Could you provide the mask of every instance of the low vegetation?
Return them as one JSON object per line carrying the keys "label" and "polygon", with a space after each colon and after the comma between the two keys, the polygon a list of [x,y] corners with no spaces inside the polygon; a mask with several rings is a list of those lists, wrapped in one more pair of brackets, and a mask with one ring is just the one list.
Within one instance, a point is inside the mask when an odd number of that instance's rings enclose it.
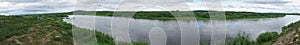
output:
{"label": "low vegetation", "polygon": [[[238,34],[238,36],[232,39],[228,39],[230,40],[226,41],[226,45],[270,45],[280,37],[285,35],[291,31],[296,30],[299,32],[299,30],[300,21],[298,21],[293,23],[292,23],[287,26],[282,27],[282,31],[279,35],[277,32],[268,32],[260,34],[256,39],[257,40],[251,40],[247,35],[243,34]],[[297,34],[300,35],[299,33]]]}
{"label": "low vegetation", "polygon": [[[1,21],[0,22],[0,32],[1,30],[0,37],[0,44],[3,45],[73,45],[73,44],[72,25],[62,21],[63,17],[68,17],[66,16],[70,14],[62,13],[59,13],[55,14],[37,14],[33,15],[17,16],[0,16]],[[100,32],[96,32],[97,43],[100,45],[114,45],[114,43],[113,38],[108,35],[104,34]],[[148,43],[138,42],[133,42],[134,45],[145,45]],[[79,29],[81,29],[80,27]],[[86,28],[85,30],[87,30]]]}
{"label": "low vegetation", "polygon": [[1,34],[0,38],[1,44],[5,44],[10,45],[18,44],[29,45],[38,44],[42,45],[47,44],[60,44],[71,45],[73,44],[72,35],[71,28],[72,30],[72,25],[67,23],[65,23],[60,19],[62,19],[61,16],[67,16],[65,15],[35,15],[31,16],[1,16],[0,27],[0,32],[1,30],[0,36]]}
{"label": "low vegetation", "polygon": [[276,40],[278,37],[279,39],[279,34],[276,32],[265,32],[267,33],[263,33],[259,35],[256,39],[256,43],[260,44],[263,45],[261,44],[267,45],[265,44],[270,44]]}
{"label": "low vegetation", "polygon": [[226,45],[255,45],[255,41],[252,40],[248,37],[250,36],[245,35],[245,33],[241,34],[238,34],[235,38],[227,40],[225,44]]}
{"label": "low vegetation", "polygon": [[298,22],[291,23],[290,25],[282,27],[282,33],[279,35],[284,35],[288,33],[288,32],[293,30],[294,29],[298,29],[298,28],[300,25],[300,21],[296,21]]}
{"label": "low vegetation", "polygon": [[[255,39],[257,40],[253,40],[248,36],[244,33],[240,34],[239,34],[234,38],[230,39],[226,41],[225,45],[270,45],[272,42],[273,41],[276,39],[277,39],[278,36],[276,35],[278,35],[277,32],[267,32],[265,33],[264,33],[260,35],[258,35],[260,36]],[[270,39],[270,36],[274,36],[275,34],[275,37],[271,37]]]}

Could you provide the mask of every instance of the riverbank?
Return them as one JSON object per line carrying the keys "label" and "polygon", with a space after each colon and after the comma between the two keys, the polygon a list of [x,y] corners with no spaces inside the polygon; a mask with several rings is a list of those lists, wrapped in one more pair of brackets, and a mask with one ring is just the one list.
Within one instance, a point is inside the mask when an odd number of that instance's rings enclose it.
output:
{"label": "riverbank", "polygon": [[252,40],[249,38],[250,37],[244,34],[238,34],[238,36],[234,38],[227,41],[226,40],[226,45],[296,45],[300,44],[300,35],[299,37],[300,33],[299,34],[300,30],[300,21],[299,21],[292,23],[287,26],[282,27],[282,32],[278,34],[277,32],[266,32],[259,35],[256,39],[257,40]]}
{"label": "riverbank", "polygon": [[274,40],[272,44],[275,45],[299,45],[300,43],[299,38],[300,40],[300,35],[299,37],[300,33],[299,34],[300,30],[300,21],[296,21],[298,22],[295,22],[289,25],[282,28],[282,33],[280,34],[281,36],[277,39],[275,41]]}

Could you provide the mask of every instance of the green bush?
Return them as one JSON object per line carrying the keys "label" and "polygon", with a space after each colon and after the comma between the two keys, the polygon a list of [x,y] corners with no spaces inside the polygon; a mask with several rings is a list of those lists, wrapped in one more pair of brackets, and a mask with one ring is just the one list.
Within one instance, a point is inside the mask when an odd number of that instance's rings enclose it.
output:
{"label": "green bush", "polygon": [[279,36],[280,35],[276,32],[265,32],[267,33],[263,33],[259,35],[256,39],[256,42],[259,43],[267,42],[272,41],[278,38]]}
{"label": "green bush", "polygon": [[250,39],[249,36],[245,35],[245,33],[241,34],[238,34],[235,38],[227,40],[225,44],[226,45],[255,45],[255,42]]}

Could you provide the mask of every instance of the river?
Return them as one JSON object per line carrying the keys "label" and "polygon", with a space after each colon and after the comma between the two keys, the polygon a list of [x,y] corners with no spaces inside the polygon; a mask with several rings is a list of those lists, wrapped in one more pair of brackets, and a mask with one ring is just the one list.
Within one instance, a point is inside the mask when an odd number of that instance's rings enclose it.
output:
{"label": "river", "polygon": [[[266,32],[276,32],[280,33],[281,31],[281,27],[285,26],[293,22],[300,20],[300,16],[294,15],[287,15],[287,16],[275,18],[267,18],[251,19],[247,19],[231,20],[227,20],[226,22],[227,32],[226,37],[228,38],[226,39],[235,37],[238,33],[242,33],[244,32],[252,38],[250,39],[254,39],[260,34]],[[129,28],[130,32],[129,30],[131,40],[136,41],[142,41],[149,42],[148,35],[149,30],[153,27],[158,27],[162,28],[166,32],[167,38],[167,44],[169,45],[180,44],[180,30],[178,24],[176,20],[156,20],[140,19],[136,19],[128,18],[131,20]],[[78,27],[91,29],[95,29],[98,31],[111,35],[111,19],[113,18],[106,16],[97,16],[79,15],[70,15],[68,16],[73,18],[69,19],[64,19],[64,21],[72,24]],[[212,23],[208,20],[197,20],[198,25],[200,34],[200,41],[203,42],[209,42],[211,38],[211,32],[209,24]],[[177,20],[180,21],[186,22],[190,22],[192,21],[181,20]],[[115,17],[118,18],[122,18],[120,17]]]}

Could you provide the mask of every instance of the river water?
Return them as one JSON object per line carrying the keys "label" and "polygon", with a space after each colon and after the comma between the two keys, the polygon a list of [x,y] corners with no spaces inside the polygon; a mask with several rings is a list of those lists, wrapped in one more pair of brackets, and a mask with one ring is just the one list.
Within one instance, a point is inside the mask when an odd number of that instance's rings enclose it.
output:
{"label": "river water", "polygon": [[[253,39],[254,39],[260,34],[266,32],[276,32],[280,33],[281,31],[281,27],[285,26],[293,22],[300,20],[300,16],[294,15],[288,15],[284,17],[272,18],[267,18],[251,19],[247,19],[231,20],[227,20],[226,22],[227,32],[226,37],[228,38],[226,39],[235,37],[238,33],[243,33],[243,32],[248,35]],[[176,20],[155,20],[141,19],[137,19],[127,18],[131,20],[129,24],[130,24],[129,29],[130,30],[129,32],[131,40],[136,41],[142,41],[149,42],[149,40],[148,36],[150,31],[149,30],[153,27],[158,27],[163,28],[167,36],[167,44],[170,45],[176,45],[180,44],[180,31],[179,26]],[[68,15],[74,19],[64,19],[64,21],[72,24],[78,27],[91,29],[95,29],[98,31],[111,35],[111,21],[112,17],[102,16],[98,16],[80,15]],[[199,30],[200,40],[202,42],[210,42],[212,32],[211,34],[210,26],[209,26],[211,22],[208,20],[197,20]],[[180,21],[186,22],[190,22],[192,21],[181,20],[177,20]],[[114,17],[117,18],[122,18],[120,17]]]}

